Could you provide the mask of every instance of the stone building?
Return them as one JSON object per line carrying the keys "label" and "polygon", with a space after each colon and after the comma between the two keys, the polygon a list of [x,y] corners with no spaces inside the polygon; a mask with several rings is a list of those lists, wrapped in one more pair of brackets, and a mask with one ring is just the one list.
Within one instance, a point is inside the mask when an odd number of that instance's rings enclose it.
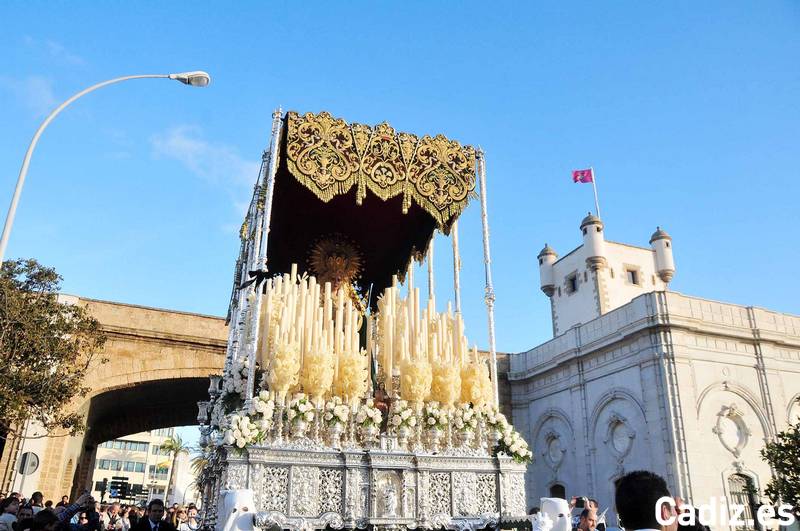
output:
{"label": "stone building", "polygon": [[[585,243],[560,259],[548,245],[539,253],[541,288],[551,300],[554,338],[528,351],[511,355],[509,375],[514,423],[530,442],[535,458],[527,473],[528,503],[536,506],[540,497],[586,495],[598,498],[602,509],[613,504],[613,481],[626,471],[649,469],[665,476],[673,492],[699,505],[714,496],[745,504],[751,501],[747,485],[763,488],[770,478],[770,468],[758,455],[765,442],[800,416],[800,317],[757,308],[717,302],[667,291],[667,284],[675,272],[671,238],[659,228],[652,236],[650,249],[605,241],[602,222],[590,214],[580,224]],[[609,525],[617,522],[611,506]]]}

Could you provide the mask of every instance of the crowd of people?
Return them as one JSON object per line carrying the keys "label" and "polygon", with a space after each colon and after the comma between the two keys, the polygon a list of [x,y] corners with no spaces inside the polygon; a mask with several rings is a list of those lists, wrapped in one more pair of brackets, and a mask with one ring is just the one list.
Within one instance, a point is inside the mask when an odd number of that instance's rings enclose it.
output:
{"label": "crowd of people", "polygon": [[[647,530],[652,531],[709,531],[708,527],[701,524],[689,527],[678,524],[677,515],[685,509],[681,500],[673,497],[669,492],[666,481],[657,474],[646,471],[635,471],[616,479],[614,503],[621,528],[631,531]],[[551,505],[547,508],[533,507],[530,512],[533,531],[546,528],[555,530],[590,531],[606,531],[606,509],[601,514],[599,504],[595,498],[574,497],[569,501],[543,498]],[[656,508],[657,504],[662,520],[669,520],[672,515],[675,523],[668,526],[661,525],[656,517]],[[665,497],[673,500],[675,504],[658,503]],[[576,510],[581,511],[574,515]]]}
{"label": "crowd of people", "polygon": [[0,531],[196,531],[200,526],[197,507],[193,504],[183,506],[176,504],[167,508],[162,500],[154,499],[145,506],[120,504],[116,502],[107,504],[98,502],[87,492],[81,495],[74,503],[69,503],[68,496],[63,496],[60,502],[54,505],[52,501],[44,501],[42,492],[35,492],[29,499],[25,499],[18,493],[14,493],[0,502]]}

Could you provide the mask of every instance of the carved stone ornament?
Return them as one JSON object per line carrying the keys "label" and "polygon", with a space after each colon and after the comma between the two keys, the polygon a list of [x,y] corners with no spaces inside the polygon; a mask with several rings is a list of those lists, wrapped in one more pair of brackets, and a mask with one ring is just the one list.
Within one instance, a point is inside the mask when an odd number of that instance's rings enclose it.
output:
{"label": "carved stone ornament", "polygon": [[448,232],[453,220],[463,211],[476,184],[475,173],[476,152],[472,147],[459,144],[440,135],[419,137],[406,133],[398,133],[386,122],[373,127],[356,123],[349,124],[324,112],[318,114],[289,112],[286,116],[286,157],[288,170],[296,179],[323,201],[328,202],[335,196],[345,194],[356,185],[356,200],[360,205],[368,189],[383,200],[403,195],[403,212],[407,211],[412,201],[429,213],[444,232]]}
{"label": "carved stone ornament", "polygon": [[633,446],[633,443],[636,433],[629,425],[627,419],[623,416],[616,412],[612,412],[609,418],[605,437],[603,441],[617,460],[619,466],[630,452]]}
{"label": "carved stone ornament", "polygon": [[727,406],[723,406],[717,414],[717,421],[711,432],[716,434],[724,448],[738,458],[749,440],[751,433],[744,419],[744,412],[734,403]]}
{"label": "carved stone ornament", "polygon": [[544,450],[542,454],[546,463],[554,470],[558,469],[563,461],[564,456],[567,450],[563,446],[560,433],[550,430],[544,435]]}

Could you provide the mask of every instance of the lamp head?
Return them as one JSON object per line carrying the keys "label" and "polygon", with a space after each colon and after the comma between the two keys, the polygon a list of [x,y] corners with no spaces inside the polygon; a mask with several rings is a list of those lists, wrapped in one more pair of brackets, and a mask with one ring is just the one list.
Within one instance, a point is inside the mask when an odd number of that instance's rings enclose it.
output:
{"label": "lamp head", "polygon": [[193,71],[189,72],[184,72],[169,75],[169,78],[177,80],[185,84],[197,87],[205,87],[210,83],[211,79],[209,74],[203,71]]}

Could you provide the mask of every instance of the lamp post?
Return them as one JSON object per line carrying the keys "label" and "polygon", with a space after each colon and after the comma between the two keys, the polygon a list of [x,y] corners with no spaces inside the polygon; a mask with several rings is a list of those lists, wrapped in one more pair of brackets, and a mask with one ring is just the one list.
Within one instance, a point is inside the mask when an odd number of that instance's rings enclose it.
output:
{"label": "lamp post", "polygon": [[0,265],[3,261],[16,210],[24,183],[32,154],[41,135],[50,122],[68,106],[76,100],[87,94],[105,86],[133,79],[156,78],[163,78],[176,80],[184,84],[197,87],[206,87],[210,82],[210,77],[208,73],[201,71],[193,71],[173,74],[156,74],[124,76],[98,83],[75,94],[64,102],[47,116],[35,133],[25,155],[17,181],[14,193],[7,215],[0,243]]}

